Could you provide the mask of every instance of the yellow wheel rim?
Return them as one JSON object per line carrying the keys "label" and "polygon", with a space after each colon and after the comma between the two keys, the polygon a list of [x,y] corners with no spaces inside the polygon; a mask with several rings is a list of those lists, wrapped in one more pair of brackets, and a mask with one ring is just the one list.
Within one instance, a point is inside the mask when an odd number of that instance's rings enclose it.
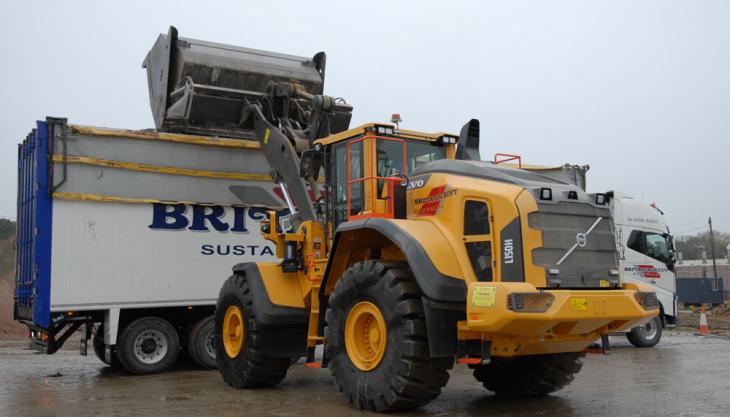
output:
{"label": "yellow wheel rim", "polygon": [[348,355],[352,363],[359,369],[365,371],[369,371],[375,369],[380,363],[385,353],[387,341],[387,331],[384,318],[378,307],[372,303],[368,302],[359,302],[350,311],[347,318],[345,326],[345,344]]}
{"label": "yellow wheel rim", "polygon": [[234,358],[238,356],[244,344],[244,339],[245,337],[243,315],[241,309],[237,306],[233,305],[228,307],[225,313],[223,324],[222,335],[224,347],[226,352],[229,357]]}

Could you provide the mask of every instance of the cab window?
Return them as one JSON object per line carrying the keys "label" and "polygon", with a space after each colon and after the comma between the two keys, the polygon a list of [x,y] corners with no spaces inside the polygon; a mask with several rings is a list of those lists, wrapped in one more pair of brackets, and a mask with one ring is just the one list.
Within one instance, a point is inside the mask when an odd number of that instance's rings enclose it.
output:
{"label": "cab window", "polygon": [[[404,171],[403,143],[399,141],[389,140],[377,140],[377,177],[389,177],[399,174],[407,174],[419,167],[433,161],[445,158],[445,151],[443,146],[436,142],[432,142],[415,140],[405,140],[406,160],[406,168]],[[378,180],[378,195],[381,195],[384,185],[384,181]]]}
{"label": "cab window", "polygon": [[630,235],[627,244],[629,248],[668,265],[672,263],[672,255],[670,251],[671,243],[668,235],[664,234],[634,230]]}
{"label": "cab window", "polygon": [[[334,165],[333,169],[334,173],[334,219],[335,227],[348,218],[347,208],[348,176],[347,143],[343,143],[336,146],[334,152]],[[362,161],[363,145],[361,141],[350,146],[350,158],[349,162],[350,176],[351,181],[363,177]],[[349,185],[352,196],[350,203],[350,215],[354,215],[360,213],[363,207],[363,182],[356,182]]]}
{"label": "cab window", "polygon": [[475,275],[479,281],[489,282],[493,280],[493,268],[492,237],[490,233],[489,214],[489,209],[486,202],[477,200],[468,200],[464,202],[463,227],[463,232],[467,253]]}

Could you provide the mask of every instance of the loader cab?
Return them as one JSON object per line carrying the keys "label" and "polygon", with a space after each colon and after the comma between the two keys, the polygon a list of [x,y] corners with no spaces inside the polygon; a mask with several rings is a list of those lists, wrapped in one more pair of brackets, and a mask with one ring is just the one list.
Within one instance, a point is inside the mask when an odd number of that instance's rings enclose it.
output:
{"label": "loader cab", "polygon": [[325,155],[325,174],[328,188],[327,215],[333,231],[343,222],[375,217],[390,218],[405,218],[405,191],[408,173],[421,166],[433,161],[447,158],[455,153],[455,140],[453,136],[441,133],[429,134],[407,131],[396,131],[393,126],[369,124],[316,141],[315,144],[323,147]]}

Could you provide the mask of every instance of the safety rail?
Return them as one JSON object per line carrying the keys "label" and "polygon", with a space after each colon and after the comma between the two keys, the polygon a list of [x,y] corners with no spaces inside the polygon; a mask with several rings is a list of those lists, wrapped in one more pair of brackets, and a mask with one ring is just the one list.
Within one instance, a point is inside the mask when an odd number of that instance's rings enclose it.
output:
{"label": "safety rail", "polygon": [[500,164],[516,160],[518,164],[518,168],[522,169],[522,160],[520,155],[509,154],[501,153],[496,153],[494,156],[494,163],[496,164]]}

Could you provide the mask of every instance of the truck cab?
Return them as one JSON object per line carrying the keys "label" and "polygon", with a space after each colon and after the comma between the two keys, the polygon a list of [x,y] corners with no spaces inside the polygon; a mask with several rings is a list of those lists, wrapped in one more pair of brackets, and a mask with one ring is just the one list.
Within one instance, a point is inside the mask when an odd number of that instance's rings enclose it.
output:
{"label": "truck cab", "polygon": [[635,328],[629,335],[629,339],[633,344],[643,347],[652,346],[659,342],[662,328],[671,327],[677,325],[677,309],[676,282],[674,270],[675,254],[672,238],[662,212],[654,205],[648,205],[622,192],[612,191],[607,194],[611,211],[615,226],[616,240],[622,282],[647,284],[653,286],[661,306],[661,312],[656,321],[648,323],[643,329]]}

